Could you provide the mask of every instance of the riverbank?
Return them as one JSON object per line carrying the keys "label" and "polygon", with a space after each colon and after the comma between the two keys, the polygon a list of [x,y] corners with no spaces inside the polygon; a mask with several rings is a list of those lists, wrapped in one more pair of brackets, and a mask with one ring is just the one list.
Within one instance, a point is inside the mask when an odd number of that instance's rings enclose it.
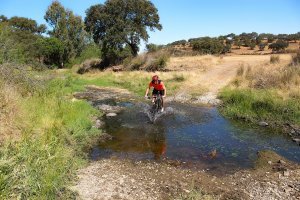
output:
{"label": "riverbank", "polygon": [[253,200],[260,199],[295,199],[299,198],[300,186],[298,181],[300,177],[300,167],[286,161],[271,152],[267,159],[261,158],[263,165],[254,170],[243,170],[231,175],[221,176],[215,176],[206,171],[198,171],[183,169],[170,164],[151,162],[136,162],[131,160],[109,159],[104,159],[91,163],[89,166],[78,171],[79,180],[73,188],[79,195],[83,199],[182,199],[249,199]]}
{"label": "riverbank", "polygon": [[220,109],[225,116],[235,119],[257,124],[261,126],[268,126],[274,129],[278,129],[292,137],[294,141],[299,143],[300,139],[300,89],[299,85],[300,77],[300,65],[298,62],[300,54],[298,54],[293,56],[292,60],[288,63],[280,61],[280,57],[278,55],[277,57],[279,61],[275,63],[268,63],[264,65],[250,66],[242,66],[237,70],[237,74],[230,84],[220,92],[219,96],[223,102],[221,109]]}
{"label": "riverbank", "polygon": [[[89,166],[78,171],[78,182],[72,188],[83,199],[194,199],[280,199],[284,198],[289,199],[296,199],[300,189],[298,183],[300,169],[298,165],[289,161],[273,152],[269,151],[262,151],[257,153],[257,159],[254,169],[240,170],[230,173],[217,174],[207,166],[204,168],[188,168],[180,161],[165,159],[159,160],[147,159],[139,160],[127,158],[122,158],[113,155],[101,157],[91,162]],[[129,104],[138,101],[135,95],[123,89],[91,86],[86,91],[75,94],[75,97],[89,100],[93,105],[99,109],[107,112],[108,114],[113,112],[120,116],[124,110],[120,112],[120,108],[117,103],[127,102]],[[121,141],[121,146],[126,145],[121,138],[115,138],[115,136],[106,134],[101,143],[110,143],[112,148],[116,147],[117,151],[123,151],[118,148],[118,143],[113,144],[112,140]],[[139,137],[134,139],[139,141],[138,145],[143,146],[144,142],[140,141],[143,137],[143,130],[138,128],[140,130]],[[136,150],[140,155],[144,152],[135,147],[127,152],[127,145],[124,154],[129,154]],[[114,121],[121,120],[116,116],[106,116]],[[131,124],[120,124],[120,126],[126,125],[131,128]],[[131,129],[126,129],[128,133]],[[134,112],[131,117],[136,115]],[[181,142],[185,141],[182,137]],[[129,102],[130,98],[133,102]],[[100,119],[103,123],[104,119]],[[114,151],[112,149],[106,151]],[[171,144],[168,144],[169,149]]]}
{"label": "riverbank", "polygon": [[75,171],[79,168],[85,166],[87,153],[86,149],[95,142],[95,138],[98,138],[102,131],[93,127],[92,116],[101,116],[101,113],[95,109],[85,101],[72,101],[72,93],[77,89],[73,79],[70,77],[60,77],[52,72],[36,73],[30,74],[23,72],[21,74],[15,73],[5,78],[10,79],[0,81],[0,88],[1,110],[0,114],[1,124],[0,170],[0,199],[69,199],[74,198],[75,193],[71,191],[67,187],[75,177]]}

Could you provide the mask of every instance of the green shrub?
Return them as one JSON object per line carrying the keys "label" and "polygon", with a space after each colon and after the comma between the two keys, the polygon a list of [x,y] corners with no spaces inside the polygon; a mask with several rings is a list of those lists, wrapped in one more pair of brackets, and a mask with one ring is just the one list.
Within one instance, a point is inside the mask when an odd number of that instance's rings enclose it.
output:
{"label": "green shrub", "polygon": [[180,40],[173,42],[168,45],[175,45],[173,46],[178,45],[184,45],[182,46],[186,45],[187,41],[185,40]]}
{"label": "green shrub", "polygon": [[158,45],[154,44],[150,43],[152,44],[147,44],[146,47],[147,52],[149,53],[153,53],[158,51],[162,49],[163,47],[163,45]]}
{"label": "green shrub", "polygon": [[259,50],[262,51],[264,50],[267,44],[265,43],[261,43],[257,46],[259,46]]}
{"label": "green shrub", "polygon": [[281,39],[277,40],[276,42],[269,45],[269,49],[272,49],[272,51],[277,52],[284,50],[289,46],[289,43],[283,40],[279,40]]}
{"label": "green shrub", "polygon": [[160,52],[159,54],[155,55],[153,59],[150,62],[146,68],[147,71],[163,71],[167,65],[168,60],[169,62],[170,57],[169,53],[165,52]]}
{"label": "green shrub", "polygon": [[193,41],[192,46],[194,51],[197,51],[202,54],[219,54],[223,52],[224,50],[224,44],[219,40],[215,38],[212,38],[206,37],[195,41]]}
{"label": "green shrub", "polygon": [[253,50],[255,49],[256,45],[256,43],[252,41],[251,42],[249,45],[250,49]]}
{"label": "green shrub", "polygon": [[80,54],[79,56],[74,59],[69,63],[68,62],[67,67],[72,67],[77,64],[78,66],[87,60],[92,59],[99,59],[101,56],[101,51],[99,47],[95,44],[91,44],[87,46],[86,46]]}
{"label": "green shrub", "polygon": [[129,57],[125,59],[124,58],[123,65],[125,68],[125,69],[130,71],[137,70],[141,70],[144,66],[147,60],[148,56],[145,54],[143,54],[138,56],[133,58],[134,57]]}

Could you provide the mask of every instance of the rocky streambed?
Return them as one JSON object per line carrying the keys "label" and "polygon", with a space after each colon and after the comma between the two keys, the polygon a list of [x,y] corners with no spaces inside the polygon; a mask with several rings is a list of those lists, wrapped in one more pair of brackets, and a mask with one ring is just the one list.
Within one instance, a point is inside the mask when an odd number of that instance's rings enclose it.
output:
{"label": "rocky streambed", "polygon": [[[149,102],[141,105],[139,98],[125,90],[114,88],[101,88],[94,86],[89,86],[85,92],[74,94],[75,98],[88,100],[94,106],[101,110],[105,115],[95,119],[95,126],[104,130],[105,134],[100,138],[100,142],[91,150],[91,162],[89,166],[78,171],[78,181],[72,189],[77,192],[82,199],[183,199],[195,197],[202,199],[300,199],[300,168],[297,160],[299,156],[299,147],[287,138],[276,135],[272,137],[266,132],[233,124],[220,117],[217,111],[212,108],[182,107],[169,101],[169,106],[174,107],[169,113],[161,116],[155,124],[149,121],[144,109]],[[290,161],[276,153],[279,153],[295,162]]]}

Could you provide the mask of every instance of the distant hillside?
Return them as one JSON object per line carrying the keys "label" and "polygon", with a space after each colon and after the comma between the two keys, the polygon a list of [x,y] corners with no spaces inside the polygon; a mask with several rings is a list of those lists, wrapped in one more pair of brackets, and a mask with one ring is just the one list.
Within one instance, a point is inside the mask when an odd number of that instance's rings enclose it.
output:
{"label": "distant hillside", "polygon": [[[236,35],[232,33],[227,35],[216,37],[206,37],[192,38],[188,40],[179,40],[163,46],[160,45],[156,47],[162,48],[166,48],[170,50],[174,56],[178,56],[182,55],[205,54],[224,54],[251,55],[260,55],[274,53],[294,53],[298,51],[300,47],[300,32],[293,34],[279,34],[277,35],[264,33],[260,34],[254,32],[250,33],[243,33],[239,35]],[[147,46],[154,48],[154,45],[152,44]],[[148,49],[150,51],[152,50]]]}

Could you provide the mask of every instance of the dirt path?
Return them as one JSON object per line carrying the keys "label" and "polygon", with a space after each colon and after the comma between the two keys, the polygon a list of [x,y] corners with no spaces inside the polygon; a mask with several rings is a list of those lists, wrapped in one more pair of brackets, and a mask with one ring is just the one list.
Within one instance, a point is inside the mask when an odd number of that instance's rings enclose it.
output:
{"label": "dirt path", "polygon": [[[241,66],[248,66],[255,67],[259,65],[268,64],[270,60],[270,55],[249,55],[245,56],[241,55],[238,55],[234,56],[227,56],[221,59],[219,63],[207,69],[207,71],[199,76],[199,80],[198,81],[203,84],[208,88],[208,91],[214,94],[218,93],[219,90],[229,84],[236,75],[237,69]],[[278,55],[280,56],[281,63],[285,64],[289,62],[291,58],[291,56],[287,54]]]}
{"label": "dirt path", "polygon": [[[268,64],[270,59],[270,55],[246,55],[248,56],[239,55],[237,56],[228,56],[223,58],[220,63],[210,68],[204,73],[199,76],[199,81],[205,85],[211,93],[216,94],[222,88],[229,84],[232,79],[236,76],[237,70],[241,65],[254,67],[263,64]],[[279,55],[281,60],[281,63],[285,64],[286,63],[291,59],[291,56],[286,54],[282,54],[284,55]]]}
{"label": "dirt path", "polygon": [[[238,69],[242,66],[248,66],[255,67],[259,65],[264,65],[268,64],[270,59],[270,55],[249,55],[245,56],[241,55],[236,55],[232,56],[228,56],[221,58],[214,57],[210,58],[204,57],[203,59],[210,63],[206,66],[201,68],[205,68],[205,70],[198,70],[198,72],[196,67],[188,66],[186,70],[191,70],[191,76],[189,80],[189,83],[192,88],[205,88],[206,92],[200,96],[193,96],[189,94],[189,91],[179,91],[177,95],[172,100],[183,102],[199,103],[216,105],[220,102],[217,98],[218,92],[232,81],[235,77]],[[291,56],[287,54],[280,55],[281,64],[285,64],[289,62],[291,58]],[[173,61],[173,65],[176,65],[176,61],[179,65],[187,61],[185,59],[181,60],[177,60]],[[196,64],[202,62],[200,58],[192,58],[190,59],[194,59],[193,65],[198,65]]]}

